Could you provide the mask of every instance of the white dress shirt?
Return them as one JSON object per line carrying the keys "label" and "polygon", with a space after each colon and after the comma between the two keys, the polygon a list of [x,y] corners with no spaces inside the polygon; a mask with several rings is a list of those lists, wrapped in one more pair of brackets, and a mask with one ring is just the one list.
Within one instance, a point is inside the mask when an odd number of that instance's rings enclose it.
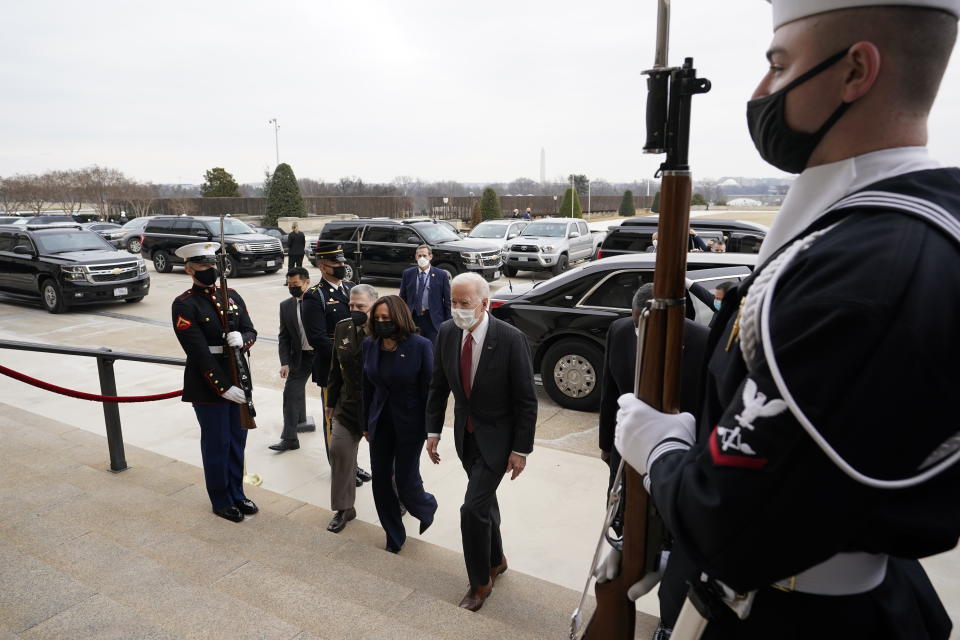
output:
{"label": "white dress shirt", "polygon": [[791,186],[781,208],[761,246],[758,257],[758,265],[762,264],[784,245],[821,217],[829,206],[840,199],[873,183],[902,174],[940,167],[939,163],[929,157],[926,147],[898,147],[869,153],[836,162],[809,168],[803,171]]}
{"label": "white dress shirt", "polygon": [[296,301],[296,307],[298,324],[298,328],[301,340],[301,351],[312,351],[313,349],[306,336],[304,326],[302,320],[301,303],[302,299],[298,298]]}
{"label": "white dress shirt", "polygon": [[[488,314],[486,311],[483,315],[479,325],[472,332],[462,330],[461,345],[460,344],[461,354],[465,344],[468,339],[474,340],[472,347],[472,353],[471,374],[470,381],[472,386],[474,382],[478,365],[482,352],[489,324]],[[440,438],[441,434],[437,433],[429,433],[427,437]],[[526,457],[527,454],[520,453],[515,451],[512,453]]]}

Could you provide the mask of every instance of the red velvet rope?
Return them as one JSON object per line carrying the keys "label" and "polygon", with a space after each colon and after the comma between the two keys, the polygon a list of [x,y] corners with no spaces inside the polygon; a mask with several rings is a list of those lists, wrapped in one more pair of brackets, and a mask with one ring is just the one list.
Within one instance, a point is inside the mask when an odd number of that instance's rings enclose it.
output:
{"label": "red velvet rope", "polygon": [[20,381],[45,390],[75,398],[100,402],[125,403],[146,402],[173,398],[182,395],[182,390],[147,396],[108,396],[97,394],[92,394],[57,386],[34,378],[0,365],[0,373]]}

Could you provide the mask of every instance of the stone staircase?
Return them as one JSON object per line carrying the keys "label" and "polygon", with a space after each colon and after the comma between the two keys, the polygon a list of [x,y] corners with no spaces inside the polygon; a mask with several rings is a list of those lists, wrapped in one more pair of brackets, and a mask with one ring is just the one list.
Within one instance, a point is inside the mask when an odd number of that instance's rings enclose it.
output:
{"label": "stone staircase", "polygon": [[[511,570],[499,578],[493,594],[478,614],[456,607],[467,586],[461,555],[410,537],[399,556],[383,551],[383,532],[374,525],[354,520],[341,535],[325,532],[330,511],[252,486],[247,493],[260,507],[261,513],[237,525],[211,515],[200,469],[129,445],[126,452],[131,469],[117,475],[106,471],[107,447],[104,437],[0,403],[0,638],[156,638],[373,639],[566,638],[570,613],[580,596],[569,589]],[[637,638],[650,637],[657,620],[639,613]]]}

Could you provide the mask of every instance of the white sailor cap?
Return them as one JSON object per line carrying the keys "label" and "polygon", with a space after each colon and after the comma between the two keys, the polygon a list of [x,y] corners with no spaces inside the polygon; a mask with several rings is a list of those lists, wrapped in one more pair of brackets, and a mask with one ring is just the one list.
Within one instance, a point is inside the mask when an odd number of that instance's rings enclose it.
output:
{"label": "white sailor cap", "polygon": [[845,9],[890,6],[911,7],[937,9],[948,13],[960,18],[960,0],[766,0],[772,4],[773,22],[774,30],[787,23],[816,14]]}
{"label": "white sailor cap", "polygon": [[188,262],[205,263],[214,263],[216,260],[216,251],[220,248],[220,244],[216,242],[200,242],[185,245],[175,250],[175,254],[182,259]]}

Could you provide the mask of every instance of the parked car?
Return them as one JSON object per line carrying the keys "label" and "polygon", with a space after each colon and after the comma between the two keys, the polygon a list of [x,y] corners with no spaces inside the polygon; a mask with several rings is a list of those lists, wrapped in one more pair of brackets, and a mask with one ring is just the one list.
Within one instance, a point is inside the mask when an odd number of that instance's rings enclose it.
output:
{"label": "parked car", "polygon": [[[162,273],[169,273],[175,265],[183,265],[183,260],[175,255],[176,249],[187,244],[209,240],[220,241],[220,218],[209,216],[157,216],[148,221],[141,238],[141,253],[144,259],[152,260],[156,271]],[[247,223],[228,217],[224,219],[226,259],[225,276],[230,277],[254,271],[274,273],[283,266],[283,254],[280,241],[267,235],[256,233]]]}
{"label": "parked car", "polygon": [[[695,217],[690,219],[690,225],[705,242],[711,239],[725,241],[726,252],[741,253],[758,253],[761,244],[768,230],[766,226],[746,221]],[[651,216],[626,219],[621,225],[610,228],[600,248],[600,257],[604,258],[616,255],[646,252],[652,245],[652,234],[657,230],[658,216]],[[693,249],[693,242],[691,238],[689,248]]]}
{"label": "parked car", "polygon": [[502,220],[489,220],[481,222],[468,233],[466,237],[473,240],[489,243],[490,248],[499,249],[504,255],[509,247],[509,241],[517,237],[528,226],[529,222],[509,219]]}
{"label": "parked car", "polygon": [[150,280],[143,260],[113,247],[99,235],[75,223],[50,225],[0,225],[0,290],[11,297],[30,300],[39,299],[50,313],[60,313],[75,305],[118,300],[134,303],[142,300],[149,292]]}
{"label": "parked car", "polygon": [[277,227],[266,227],[254,225],[250,225],[255,232],[270,236],[280,241],[284,255],[287,255],[289,251],[288,233]]}
{"label": "parked car", "polygon": [[595,258],[606,233],[602,231],[591,231],[582,219],[560,218],[546,218],[530,223],[510,245],[504,256],[504,274],[512,278],[519,271],[550,271],[555,275],[564,272],[571,264]]}
{"label": "parked car", "polygon": [[60,223],[76,223],[77,221],[71,216],[64,214],[60,214],[58,215],[38,215],[18,217],[13,223],[18,225],[37,224]]}
{"label": "parked car", "polygon": [[124,248],[132,253],[140,253],[141,247],[141,237],[144,229],[147,224],[154,217],[146,216],[133,218],[122,225],[121,230],[122,235],[120,239]]}
{"label": "parked car", "polygon": [[[347,279],[358,283],[363,276],[400,278],[403,270],[415,264],[415,251],[418,246],[427,245],[432,249],[434,267],[446,270],[451,277],[467,271],[478,273],[490,282],[497,278],[502,264],[500,252],[469,239],[462,239],[446,224],[439,221],[417,221],[382,219],[356,219],[328,222],[322,229],[318,240],[333,240],[342,243],[347,263]],[[310,261],[316,266],[315,257]]]}
{"label": "parked car", "polygon": [[[618,256],[588,263],[543,282],[517,284],[499,289],[492,297],[490,307],[494,316],[515,326],[527,336],[535,372],[540,373],[544,389],[557,404],[565,408],[585,411],[597,409],[599,403],[606,334],[611,321],[630,315],[633,295],[641,285],[654,281],[655,253]],[[723,281],[737,281],[750,274],[756,260],[755,254],[696,253],[688,255],[687,276],[710,291]],[[696,297],[689,296],[695,321],[708,324],[715,311]]]}
{"label": "parked car", "polygon": [[122,238],[123,234],[121,225],[105,222],[90,222],[86,223],[80,223],[81,228],[96,232],[115,248],[124,249]]}

